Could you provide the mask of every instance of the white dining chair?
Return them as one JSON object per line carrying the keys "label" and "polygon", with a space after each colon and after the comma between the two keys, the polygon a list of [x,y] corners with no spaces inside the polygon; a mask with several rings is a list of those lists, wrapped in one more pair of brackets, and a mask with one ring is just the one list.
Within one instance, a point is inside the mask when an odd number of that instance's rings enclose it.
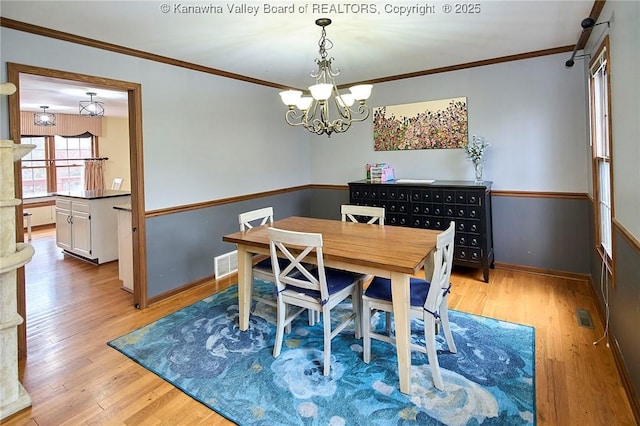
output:
{"label": "white dining chair", "polygon": [[[341,205],[341,213],[342,221],[359,222],[369,224],[373,224],[384,225],[385,217],[385,207],[379,207],[365,206],[345,204],[346,205]],[[369,281],[373,278],[373,275],[365,275],[363,279],[365,283]]]}
{"label": "white dining chair", "polygon": [[[252,270],[251,289],[252,299],[275,308],[277,304],[274,296],[268,295],[261,295],[253,293],[253,279],[256,278],[269,282],[275,283],[272,261],[270,256],[260,259],[261,255],[255,256],[260,260],[253,265]],[[251,229],[255,226],[261,226],[266,224],[270,226],[273,224],[273,207],[266,207],[239,214],[240,231]],[[319,313],[309,310],[309,325],[314,325],[319,319]],[[289,260],[279,258],[278,261],[282,269],[289,265]]]}
{"label": "white dining chair", "polygon": [[361,222],[369,224],[375,224],[384,225],[385,219],[385,207],[378,207],[354,205],[341,205],[341,211],[342,221]]}
{"label": "white dining chair", "polygon": [[[258,302],[264,303],[273,307],[277,306],[274,296],[257,295],[253,293],[253,279],[256,278],[276,284],[275,282],[270,256],[260,260],[252,266],[252,270],[251,289],[252,299]],[[240,230],[245,231],[251,229],[255,226],[269,225],[270,227],[273,223],[273,207],[266,207],[242,213],[238,215]]]}
{"label": "white dining chair", "polygon": [[23,215],[24,219],[26,222],[28,241],[32,241],[32,213],[28,211],[24,210]]}
{"label": "white dining chair", "polygon": [[113,179],[113,180],[111,188],[113,190],[120,190],[123,182],[123,178],[119,178],[117,177]]}
{"label": "white dining chair", "polygon": [[[362,275],[325,267],[324,262],[322,233],[307,233],[270,228],[268,232],[270,244],[270,249],[277,290],[277,330],[273,353],[273,357],[278,357],[281,352],[285,328],[300,314],[306,310],[322,312],[324,342],[323,375],[328,376],[330,372],[331,340],[353,321],[356,338],[360,338],[360,310],[362,286]],[[353,312],[332,329],[330,310],[351,296]],[[280,256],[290,261],[288,266],[282,269],[277,261]],[[289,306],[299,308],[293,313],[289,313]],[[311,270],[308,264],[316,264]]]}
{"label": "white dining chair", "polygon": [[[447,297],[451,289],[450,279],[453,260],[455,224],[452,220],[449,227],[437,237],[436,249],[433,255],[433,272],[430,281],[417,278],[410,278],[410,311],[412,317],[422,318],[424,325],[425,346],[412,344],[410,349],[422,352],[427,354],[434,384],[437,389],[443,390],[444,386],[438,360],[435,343],[435,336],[441,325],[450,352],[456,354],[457,350],[449,325]],[[393,312],[391,293],[391,283],[388,278],[375,277],[365,291],[362,304],[363,334],[363,358],[365,363],[369,363],[371,358],[371,338],[395,344],[395,340],[390,333],[385,335],[371,330],[371,320],[373,311]],[[388,315],[386,329],[390,329]]]}

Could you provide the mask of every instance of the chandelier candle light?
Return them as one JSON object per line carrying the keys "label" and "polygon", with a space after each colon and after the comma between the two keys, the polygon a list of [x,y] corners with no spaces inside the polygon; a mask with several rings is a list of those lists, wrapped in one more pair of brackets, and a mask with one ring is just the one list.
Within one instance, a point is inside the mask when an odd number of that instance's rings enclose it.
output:
{"label": "chandelier candle light", "polygon": [[[330,136],[333,132],[340,133],[347,131],[353,122],[358,122],[366,120],[371,110],[365,103],[371,93],[372,85],[357,85],[350,88],[350,93],[339,93],[334,79],[341,71],[332,69],[333,58],[327,58],[327,50],[333,47],[333,43],[326,37],[326,28],[332,21],[326,17],[315,20],[315,24],[323,28],[319,42],[319,57],[315,61],[318,67],[317,71],[310,76],[316,79],[316,84],[309,87],[311,96],[304,96],[301,90],[289,90],[280,92],[281,99],[288,108],[285,117],[288,124],[292,126],[302,126],[311,132],[320,135],[324,133]],[[337,118],[331,120],[330,105],[334,105],[337,112]],[[350,109],[356,100],[358,102],[357,111]],[[355,118],[351,114],[359,114]]]}
{"label": "chandelier candle light", "polygon": [[471,160],[474,166],[475,178],[475,183],[483,183],[483,157],[486,150],[490,145],[488,142],[486,142],[484,137],[478,137],[474,134],[471,139],[464,148],[467,158]]}

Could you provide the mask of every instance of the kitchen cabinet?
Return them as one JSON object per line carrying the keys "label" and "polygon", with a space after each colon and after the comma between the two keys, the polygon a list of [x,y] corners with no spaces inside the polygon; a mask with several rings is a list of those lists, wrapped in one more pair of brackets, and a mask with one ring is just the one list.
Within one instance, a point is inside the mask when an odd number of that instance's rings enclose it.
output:
{"label": "kitchen cabinet", "polygon": [[91,220],[89,203],[85,201],[66,199],[61,198],[56,200],[56,229],[57,245],[61,248],[71,251],[83,256],[91,257]]}
{"label": "kitchen cabinet", "polygon": [[118,241],[117,216],[113,208],[117,204],[130,203],[130,193],[125,191],[104,190],[106,191],[79,191],[60,193],[56,193],[56,244],[64,253],[96,264],[100,264],[118,259]]}

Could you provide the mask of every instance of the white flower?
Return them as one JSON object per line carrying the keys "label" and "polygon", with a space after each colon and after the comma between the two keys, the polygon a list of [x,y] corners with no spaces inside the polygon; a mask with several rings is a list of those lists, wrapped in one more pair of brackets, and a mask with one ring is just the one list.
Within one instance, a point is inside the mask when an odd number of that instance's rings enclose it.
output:
{"label": "white flower", "polygon": [[486,149],[491,145],[487,142],[486,142],[484,137],[478,137],[474,134],[471,139],[464,148],[467,158],[471,160],[475,164],[476,164],[482,161]]}

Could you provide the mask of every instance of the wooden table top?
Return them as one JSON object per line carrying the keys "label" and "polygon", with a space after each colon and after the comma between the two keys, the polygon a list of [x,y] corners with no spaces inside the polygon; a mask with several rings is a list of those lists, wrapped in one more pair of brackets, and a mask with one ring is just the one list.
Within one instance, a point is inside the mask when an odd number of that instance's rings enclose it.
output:
{"label": "wooden table top", "polygon": [[[321,233],[323,237],[323,249],[325,260],[329,260],[364,266],[387,271],[414,274],[422,268],[428,256],[435,247],[437,236],[441,231],[394,226],[384,226],[295,216],[273,222],[274,228],[303,232]],[[263,249],[270,247],[267,231],[268,227],[265,225],[223,236],[223,241]]]}

